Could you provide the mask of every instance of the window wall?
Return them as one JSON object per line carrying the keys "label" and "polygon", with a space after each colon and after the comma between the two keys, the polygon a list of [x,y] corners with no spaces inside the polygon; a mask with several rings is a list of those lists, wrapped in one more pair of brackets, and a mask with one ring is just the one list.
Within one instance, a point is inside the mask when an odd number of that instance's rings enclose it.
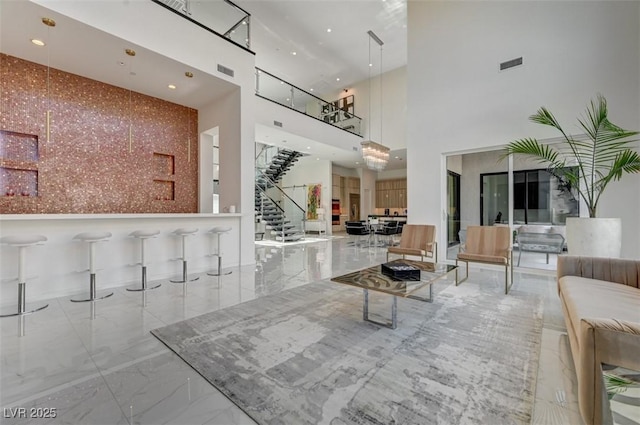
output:
{"label": "window wall", "polygon": [[[511,161],[503,156],[503,150],[488,151],[447,156],[447,206],[448,214],[447,225],[448,259],[455,259],[459,249],[459,244],[465,240],[466,228],[470,225],[507,225],[517,232],[522,225],[527,226],[527,232],[549,232],[551,227],[563,234],[567,216],[579,216],[579,203],[577,191],[559,177],[563,173],[555,173],[540,168],[540,164],[525,157],[516,155]],[[546,255],[542,254],[523,252],[523,266],[536,267],[539,262],[541,268],[553,268],[554,260],[546,265]],[[514,249],[514,256],[520,255],[516,242]],[[510,163],[512,176],[510,181]],[[540,258],[532,258],[540,254]]]}

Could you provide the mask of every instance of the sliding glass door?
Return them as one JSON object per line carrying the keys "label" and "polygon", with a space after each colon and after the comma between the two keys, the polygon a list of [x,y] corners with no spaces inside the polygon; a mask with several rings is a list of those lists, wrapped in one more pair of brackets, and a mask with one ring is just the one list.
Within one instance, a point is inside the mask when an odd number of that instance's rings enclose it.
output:
{"label": "sliding glass door", "polygon": [[447,182],[448,214],[447,228],[448,242],[448,246],[452,246],[459,243],[460,219],[460,175],[452,171],[448,171]]}
{"label": "sliding glass door", "polygon": [[546,253],[526,251],[520,252],[517,240],[517,233],[557,233],[564,236],[566,217],[579,216],[579,202],[576,190],[558,176],[562,174],[539,168],[539,164],[516,154],[511,161],[503,157],[503,151],[496,150],[447,156],[447,195],[446,216],[448,250],[447,258],[451,260],[456,259],[460,244],[465,242],[466,228],[471,225],[491,226],[495,225],[510,226],[514,234],[514,256],[517,262],[521,256],[521,266],[551,269],[555,268],[556,254],[551,255],[548,264]]}
{"label": "sliding glass door", "polygon": [[481,174],[480,193],[480,225],[489,225],[500,224],[509,222],[509,198],[508,177],[508,173],[493,173],[489,174]]}

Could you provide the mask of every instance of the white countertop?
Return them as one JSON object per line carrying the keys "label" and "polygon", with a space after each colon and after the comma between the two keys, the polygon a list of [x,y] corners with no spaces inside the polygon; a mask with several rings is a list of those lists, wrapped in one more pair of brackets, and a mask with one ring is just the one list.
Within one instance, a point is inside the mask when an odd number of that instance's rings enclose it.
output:
{"label": "white countertop", "polygon": [[41,220],[85,220],[116,219],[170,219],[174,218],[185,219],[220,218],[242,217],[242,213],[220,213],[216,214],[210,213],[148,213],[132,214],[127,214],[4,214],[0,215],[0,221]]}

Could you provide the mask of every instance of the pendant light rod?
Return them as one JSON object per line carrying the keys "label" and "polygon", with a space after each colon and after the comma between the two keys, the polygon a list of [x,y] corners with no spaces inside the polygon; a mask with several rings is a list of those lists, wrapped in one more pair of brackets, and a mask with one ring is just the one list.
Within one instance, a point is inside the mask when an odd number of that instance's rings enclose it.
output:
{"label": "pendant light rod", "polygon": [[373,65],[371,54],[371,40],[373,40],[380,46],[380,58],[379,62],[380,70],[380,89],[379,93],[380,97],[380,138],[382,138],[382,47],[384,43],[371,29],[367,33],[369,36],[369,115],[368,123],[369,131],[369,140],[361,142],[363,158],[368,169],[376,171],[382,171],[388,163],[390,149],[380,143],[373,142],[371,139],[371,123],[372,119],[371,108],[372,99],[371,80],[371,69]]}
{"label": "pendant light rod", "polygon": [[366,33],[380,46],[381,46],[385,43],[371,30],[370,30]]}

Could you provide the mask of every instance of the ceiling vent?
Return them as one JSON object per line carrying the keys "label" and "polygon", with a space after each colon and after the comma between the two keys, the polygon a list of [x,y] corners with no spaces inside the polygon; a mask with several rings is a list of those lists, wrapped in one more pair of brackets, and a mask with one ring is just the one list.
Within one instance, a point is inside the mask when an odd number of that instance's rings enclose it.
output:
{"label": "ceiling vent", "polygon": [[217,70],[222,73],[227,75],[231,77],[234,77],[234,70],[233,70],[222,65],[218,64],[217,66]]}
{"label": "ceiling vent", "polygon": [[523,59],[524,58],[520,57],[501,63],[500,66],[500,71],[519,66],[523,64]]}
{"label": "ceiling vent", "polygon": [[281,122],[274,120],[273,122],[274,126],[279,127],[283,127],[283,126],[282,122]]}

